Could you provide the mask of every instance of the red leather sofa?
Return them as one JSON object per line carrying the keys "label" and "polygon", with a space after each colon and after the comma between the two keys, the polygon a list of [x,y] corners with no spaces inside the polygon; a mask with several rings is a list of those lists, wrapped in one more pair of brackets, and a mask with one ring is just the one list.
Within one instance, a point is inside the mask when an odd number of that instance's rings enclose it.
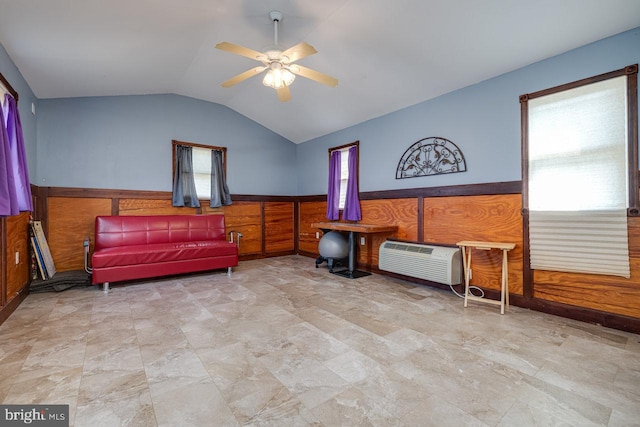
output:
{"label": "red leather sofa", "polygon": [[224,215],[164,215],[162,216],[97,216],[95,222],[95,243],[92,258],[92,284],[102,284],[105,291],[109,290],[109,283],[128,280],[226,268],[231,275],[231,267],[238,266],[238,249],[237,244],[226,240]]}

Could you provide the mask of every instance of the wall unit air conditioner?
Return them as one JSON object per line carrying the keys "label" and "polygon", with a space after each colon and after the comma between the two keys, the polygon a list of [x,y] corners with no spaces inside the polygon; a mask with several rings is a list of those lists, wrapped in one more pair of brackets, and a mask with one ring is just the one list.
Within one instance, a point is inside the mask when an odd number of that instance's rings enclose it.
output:
{"label": "wall unit air conditioner", "polygon": [[394,241],[387,240],[380,245],[379,252],[379,269],[382,270],[439,283],[450,285],[456,285],[462,283],[462,261],[460,249],[456,247],[435,246],[423,244]]}

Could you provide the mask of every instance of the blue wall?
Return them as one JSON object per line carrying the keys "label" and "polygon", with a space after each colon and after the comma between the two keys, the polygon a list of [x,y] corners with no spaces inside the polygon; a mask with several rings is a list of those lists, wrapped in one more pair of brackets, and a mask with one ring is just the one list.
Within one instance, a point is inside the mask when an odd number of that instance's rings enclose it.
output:
{"label": "blue wall", "polygon": [[[520,180],[520,116],[519,95],[621,68],[629,64],[640,63],[640,27],[486,81],[313,140],[297,146],[253,121],[223,106],[177,95],[157,95],[37,100],[4,49],[0,45],[0,70],[20,94],[20,106],[32,184],[45,186],[171,191],[171,139],[228,147],[228,181],[233,194],[299,195],[326,194],[328,162],[327,148],[360,140],[360,191],[372,191]],[[416,141],[429,136],[439,136],[452,140],[464,153],[468,171],[463,173],[395,180],[397,163],[405,150]],[[37,116],[31,114],[31,103],[36,104]],[[297,165],[293,178],[290,168]]]}
{"label": "blue wall", "polygon": [[251,120],[221,105],[177,95],[144,95],[40,100],[37,123],[38,135],[38,153],[36,178],[31,180],[41,186],[172,191],[172,140],[228,147],[227,179],[232,194],[292,195],[296,193],[296,183],[289,168],[295,161],[295,145]]}
{"label": "blue wall", "polygon": [[[299,145],[297,149],[298,169],[298,195],[326,194],[328,167],[328,148],[360,140],[360,191],[372,191],[521,180],[521,152],[519,95],[536,91],[622,68],[640,62],[640,27],[630,31],[605,39],[558,56],[439,97]],[[468,172],[397,180],[395,174],[398,162],[407,148],[420,139],[433,136],[444,137],[454,142],[464,154]]]}
{"label": "blue wall", "polygon": [[36,119],[31,110],[32,103],[37,108],[38,102],[32,91],[2,45],[0,43],[0,72],[17,92],[19,96],[18,107],[22,125],[28,164],[30,174],[31,182],[35,184],[33,177],[34,172],[36,168],[37,146]]}

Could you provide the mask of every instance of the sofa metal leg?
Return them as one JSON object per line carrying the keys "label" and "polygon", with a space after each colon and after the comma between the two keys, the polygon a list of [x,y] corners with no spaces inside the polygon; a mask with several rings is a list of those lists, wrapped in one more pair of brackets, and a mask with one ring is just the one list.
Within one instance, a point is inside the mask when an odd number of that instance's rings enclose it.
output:
{"label": "sofa metal leg", "polygon": [[230,276],[231,276],[232,271],[232,267],[228,267],[227,271],[227,275]]}
{"label": "sofa metal leg", "polygon": [[109,282],[104,282],[103,285],[103,291],[106,292],[104,293],[109,292]]}

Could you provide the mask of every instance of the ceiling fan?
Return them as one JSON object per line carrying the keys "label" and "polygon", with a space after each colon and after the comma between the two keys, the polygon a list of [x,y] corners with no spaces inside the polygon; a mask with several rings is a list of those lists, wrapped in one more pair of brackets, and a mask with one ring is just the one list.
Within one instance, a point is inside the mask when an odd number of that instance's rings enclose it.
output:
{"label": "ceiling fan", "polygon": [[239,74],[222,83],[222,87],[231,87],[249,78],[257,75],[267,70],[262,84],[276,89],[279,101],[289,101],[291,97],[289,87],[293,82],[296,75],[304,77],[329,86],[334,87],[338,84],[338,80],[332,77],[309,68],[293,63],[303,58],[317,53],[315,48],[304,42],[298,44],[283,51],[278,46],[278,24],[282,19],[282,12],[272,11],[268,14],[274,25],[274,46],[269,48],[265,52],[261,52],[241,46],[226,42],[216,44],[216,48],[261,62],[263,64]]}

